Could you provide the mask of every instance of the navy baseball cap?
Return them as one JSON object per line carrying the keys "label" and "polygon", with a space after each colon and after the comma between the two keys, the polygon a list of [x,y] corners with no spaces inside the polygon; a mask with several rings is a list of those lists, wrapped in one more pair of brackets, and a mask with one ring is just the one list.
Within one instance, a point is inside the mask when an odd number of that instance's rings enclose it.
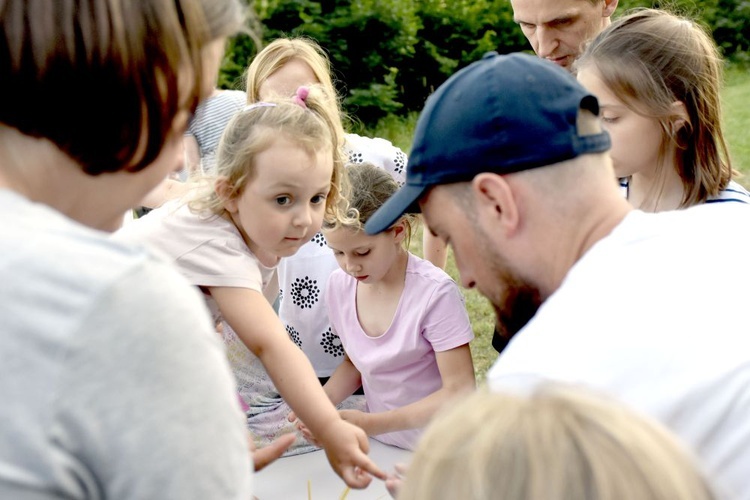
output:
{"label": "navy baseball cap", "polygon": [[583,109],[599,115],[598,101],[581,86],[571,74],[555,64],[538,57],[521,53],[502,55],[492,52],[453,75],[430,96],[417,122],[407,167],[406,182],[365,224],[367,234],[376,234],[389,228],[403,213],[419,213],[418,201],[430,187],[441,184],[470,181],[479,173],[488,172],[507,174],[558,163],[584,154],[603,152],[610,148],[610,137],[604,131],[591,135],[579,135],[577,128],[578,111]]}

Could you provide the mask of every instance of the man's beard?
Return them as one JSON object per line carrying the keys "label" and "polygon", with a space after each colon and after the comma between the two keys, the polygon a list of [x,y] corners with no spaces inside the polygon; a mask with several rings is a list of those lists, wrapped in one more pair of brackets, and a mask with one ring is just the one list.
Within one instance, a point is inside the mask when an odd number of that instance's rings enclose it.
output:
{"label": "man's beard", "polygon": [[519,276],[514,272],[506,259],[496,251],[493,244],[480,227],[475,227],[479,237],[480,248],[484,248],[482,258],[488,263],[489,273],[502,287],[501,291],[491,290],[492,296],[484,294],[492,304],[496,317],[496,326],[499,333],[507,339],[511,338],[527,324],[536,313],[542,302],[539,289]]}
{"label": "man's beard", "polygon": [[505,287],[497,300],[490,299],[496,315],[497,331],[507,339],[511,338],[527,324],[536,313],[541,304],[540,292],[537,288],[525,283],[506,272],[503,277],[495,276],[503,280]]}

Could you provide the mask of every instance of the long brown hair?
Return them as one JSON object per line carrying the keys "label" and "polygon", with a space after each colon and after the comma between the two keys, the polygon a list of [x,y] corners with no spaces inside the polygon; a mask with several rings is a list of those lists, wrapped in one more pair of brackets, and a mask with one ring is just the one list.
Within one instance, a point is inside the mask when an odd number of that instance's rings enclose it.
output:
{"label": "long brown hair", "polygon": [[[602,81],[625,105],[638,114],[658,120],[663,131],[659,155],[661,161],[672,148],[675,152],[675,167],[682,181],[685,191],[681,206],[694,205],[716,195],[727,186],[733,175],[729,152],[722,129],[720,92],[723,79],[722,60],[715,43],[705,29],[692,20],[665,11],[652,9],[638,9],[616,20],[590,43],[574,66],[579,69],[592,65],[596,68]],[[688,116],[684,125],[680,126],[672,104],[679,101],[684,104]]]}

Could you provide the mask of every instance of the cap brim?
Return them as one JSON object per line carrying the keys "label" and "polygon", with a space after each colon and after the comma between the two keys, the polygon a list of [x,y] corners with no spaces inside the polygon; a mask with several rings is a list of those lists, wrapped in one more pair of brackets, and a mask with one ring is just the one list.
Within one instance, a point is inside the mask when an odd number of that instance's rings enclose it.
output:
{"label": "cap brim", "polygon": [[406,184],[395,193],[373,214],[365,225],[365,233],[372,235],[380,233],[391,227],[404,213],[420,213],[418,201],[427,189],[427,186],[419,186]]}

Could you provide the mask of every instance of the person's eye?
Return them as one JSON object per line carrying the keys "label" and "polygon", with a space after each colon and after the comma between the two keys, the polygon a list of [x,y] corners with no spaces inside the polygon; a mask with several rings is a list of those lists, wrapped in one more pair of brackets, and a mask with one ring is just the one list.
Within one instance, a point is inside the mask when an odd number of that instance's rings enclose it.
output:
{"label": "person's eye", "polygon": [[551,24],[554,27],[564,27],[569,25],[572,24],[573,20],[572,18],[564,18],[553,21]]}
{"label": "person's eye", "polygon": [[532,31],[535,29],[535,25],[531,24],[532,23],[518,22],[519,25],[523,31]]}
{"label": "person's eye", "polygon": [[364,256],[368,255],[370,252],[369,248],[368,250],[364,251],[357,252],[357,256],[363,257]]}
{"label": "person's eye", "polygon": [[317,194],[311,198],[311,203],[318,205],[317,204],[325,203],[326,199],[326,195],[322,194]]}
{"label": "person's eye", "polygon": [[619,119],[619,117],[613,116],[602,116],[602,121],[605,123],[611,124],[616,123]]}
{"label": "person's eye", "polygon": [[285,206],[291,204],[291,197],[287,196],[279,196],[275,198],[277,205],[281,206]]}

